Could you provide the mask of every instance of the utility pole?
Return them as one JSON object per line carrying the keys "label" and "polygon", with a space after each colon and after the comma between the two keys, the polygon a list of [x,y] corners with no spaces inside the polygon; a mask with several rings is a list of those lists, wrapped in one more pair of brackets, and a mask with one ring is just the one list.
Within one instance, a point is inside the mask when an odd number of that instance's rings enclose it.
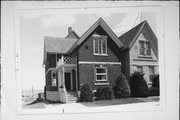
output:
{"label": "utility pole", "polygon": [[34,93],[33,89],[34,89],[32,85],[32,100],[33,98],[33,91]]}

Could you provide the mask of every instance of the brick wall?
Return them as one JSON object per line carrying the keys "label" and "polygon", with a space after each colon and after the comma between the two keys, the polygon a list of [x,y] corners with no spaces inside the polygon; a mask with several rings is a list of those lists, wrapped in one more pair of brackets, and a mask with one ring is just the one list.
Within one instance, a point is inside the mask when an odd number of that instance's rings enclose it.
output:
{"label": "brick wall", "polygon": [[[96,28],[87,38],[79,47],[78,52],[78,61],[96,62],[120,62],[120,50],[119,48],[107,33],[106,33],[100,26]],[[101,85],[96,85],[94,84],[95,76],[95,64],[78,64],[78,74],[79,84],[89,83],[95,90],[97,88]],[[107,36],[107,56],[102,56],[94,55],[93,43],[93,39],[92,36],[94,33]],[[109,84],[113,87],[115,84],[117,76],[120,74],[121,70],[121,66],[119,65],[113,65],[107,64],[107,69]]]}
{"label": "brick wall", "polygon": [[[95,78],[95,64],[80,64],[79,67],[79,75],[80,85],[83,84],[87,83],[91,85],[94,88],[92,89],[96,89],[100,86],[103,86],[101,85],[96,85],[94,84]],[[119,65],[112,65],[108,64],[107,67],[107,75],[109,83],[109,86],[110,84],[113,88],[114,87],[116,80],[121,71],[121,66]]]}
{"label": "brick wall", "polygon": [[[87,37],[87,41],[86,39],[84,42],[80,47],[78,51],[79,53],[79,61],[94,61],[98,62],[96,61],[103,62],[119,62],[119,58],[116,56],[119,56],[115,53],[120,49],[118,48],[117,47],[117,46],[109,36],[105,32],[101,27],[98,27],[92,34]],[[107,52],[108,56],[102,56],[92,55],[94,54],[93,47],[93,39],[92,37],[93,33],[96,33],[100,35],[104,35],[108,37],[107,40]]]}

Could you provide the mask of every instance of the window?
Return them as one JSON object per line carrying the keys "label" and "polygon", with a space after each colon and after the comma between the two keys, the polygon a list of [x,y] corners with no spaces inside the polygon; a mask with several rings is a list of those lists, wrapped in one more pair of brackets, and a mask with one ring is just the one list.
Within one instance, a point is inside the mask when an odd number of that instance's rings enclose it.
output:
{"label": "window", "polygon": [[99,39],[98,38],[94,38],[94,54],[99,54],[100,53],[99,44]]}
{"label": "window", "polygon": [[107,67],[102,66],[99,66],[95,67],[95,85],[101,85],[108,84],[107,75]]}
{"label": "window", "polygon": [[139,41],[139,47],[140,45],[139,51],[140,55],[144,55],[144,42],[143,41]]}
{"label": "window", "polygon": [[149,66],[149,79],[152,83],[152,80],[154,76],[155,73],[154,66]]}
{"label": "window", "polygon": [[139,55],[142,56],[151,56],[151,49],[150,42],[148,41],[144,41],[140,40],[139,43]]}
{"label": "window", "polygon": [[143,67],[141,66],[137,66],[137,70],[139,73],[143,73]]}
{"label": "window", "polygon": [[150,56],[151,54],[150,47],[150,43],[148,42],[146,42],[146,55]]}
{"label": "window", "polygon": [[52,73],[52,86],[56,86],[56,73]]}
{"label": "window", "polygon": [[107,55],[107,37],[106,36],[98,35],[94,34],[93,37],[93,39],[94,43],[93,41],[94,45],[94,55]]}

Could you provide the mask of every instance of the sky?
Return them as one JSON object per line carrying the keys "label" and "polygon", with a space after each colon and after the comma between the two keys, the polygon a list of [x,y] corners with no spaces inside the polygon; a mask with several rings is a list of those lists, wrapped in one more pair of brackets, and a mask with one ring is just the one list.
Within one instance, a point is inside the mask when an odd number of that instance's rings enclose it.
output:
{"label": "sky", "polygon": [[142,21],[146,19],[152,28],[156,35],[156,14],[151,12],[143,12],[142,14],[138,11],[123,12],[113,11],[107,10],[109,11],[99,10],[100,11],[95,10],[90,12],[89,13],[87,9],[85,12],[72,11],[64,11],[60,10],[58,11],[53,11],[49,12],[45,11],[32,11],[24,12],[20,17],[20,41],[21,75],[21,82],[23,90],[32,89],[43,89],[45,84],[45,71],[43,67],[42,68],[43,58],[44,36],[59,37],[63,38],[67,35],[68,27],[72,27],[73,30],[80,36],[96,21],[97,21],[101,16],[104,20],[114,32],[118,37],[125,32],[126,32],[136,25]]}

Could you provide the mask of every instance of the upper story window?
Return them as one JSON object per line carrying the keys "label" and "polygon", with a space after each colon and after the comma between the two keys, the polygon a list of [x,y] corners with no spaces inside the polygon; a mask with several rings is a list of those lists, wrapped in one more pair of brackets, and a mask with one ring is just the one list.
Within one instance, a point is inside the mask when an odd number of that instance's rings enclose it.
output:
{"label": "upper story window", "polygon": [[107,36],[100,35],[94,34],[93,37],[93,41],[94,55],[107,55]]}
{"label": "upper story window", "polygon": [[151,49],[150,42],[148,41],[140,40],[139,43],[139,55],[142,56],[151,56]]}

